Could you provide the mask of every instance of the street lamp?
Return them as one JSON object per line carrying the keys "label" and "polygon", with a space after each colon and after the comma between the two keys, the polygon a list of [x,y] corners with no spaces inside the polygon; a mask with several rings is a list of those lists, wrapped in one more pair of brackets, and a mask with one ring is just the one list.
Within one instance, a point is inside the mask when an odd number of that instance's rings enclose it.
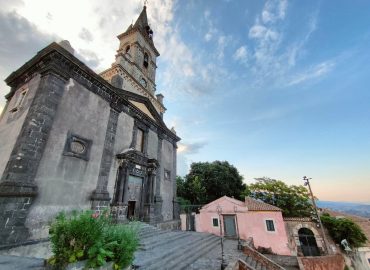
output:
{"label": "street lamp", "polygon": [[224,239],[222,231],[222,221],[221,223],[222,207],[219,205],[217,205],[217,212],[219,216],[220,235],[221,237],[221,270],[224,270],[227,266],[227,265],[224,259],[224,254],[223,243]]}
{"label": "street lamp", "polygon": [[329,254],[330,250],[329,251],[329,246],[326,238],[324,228],[322,224],[320,216],[319,216],[316,204],[312,190],[310,184],[309,180],[313,179],[311,178],[309,178],[305,176],[303,177],[304,185],[304,186],[308,186],[308,187],[310,194],[311,198],[315,213],[317,217],[318,222],[322,232],[325,248],[326,249],[328,254]]}

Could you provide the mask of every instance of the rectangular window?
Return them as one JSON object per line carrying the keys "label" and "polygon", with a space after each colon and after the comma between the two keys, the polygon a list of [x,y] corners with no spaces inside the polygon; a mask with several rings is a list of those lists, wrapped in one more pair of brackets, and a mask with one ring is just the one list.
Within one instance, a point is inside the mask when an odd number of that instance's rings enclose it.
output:
{"label": "rectangular window", "polygon": [[19,95],[15,96],[16,100],[14,104],[14,105],[10,111],[13,112],[15,112],[19,110],[19,109],[22,105],[26,96],[28,89],[25,89],[21,91]]}
{"label": "rectangular window", "polygon": [[143,130],[138,128],[137,130],[136,141],[136,145],[135,149],[140,152],[143,152],[144,148],[144,132]]}
{"label": "rectangular window", "polygon": [[219,225],[218,218],[213,218],[212,223],[213,223],[213,227],[218,227],[219,226],[218,223]]}
{"label": "rectangular window", "polygon": [[266,223],[267,231],[271,231],[271,232],[275,231],[274,224],[273,220],[266,220]]}

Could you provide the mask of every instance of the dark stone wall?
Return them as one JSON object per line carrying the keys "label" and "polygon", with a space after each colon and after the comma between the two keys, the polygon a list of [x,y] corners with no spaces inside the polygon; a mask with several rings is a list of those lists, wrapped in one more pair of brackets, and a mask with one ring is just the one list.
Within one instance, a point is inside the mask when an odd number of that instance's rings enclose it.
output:
{"label": "dark stone wall", "polygon": [[51,127],[57,111],[59,101],[64,92],[65,79],[56,74],[46,71],[42,77],[34,99],[33,99],[17,140],[3,174],[0,185],[0,243],[9,244],[25,241],[29,236],[29,232],[25,225],[29,208],[38,192],[38,188],[34,181],[35,176],[48,139]]}

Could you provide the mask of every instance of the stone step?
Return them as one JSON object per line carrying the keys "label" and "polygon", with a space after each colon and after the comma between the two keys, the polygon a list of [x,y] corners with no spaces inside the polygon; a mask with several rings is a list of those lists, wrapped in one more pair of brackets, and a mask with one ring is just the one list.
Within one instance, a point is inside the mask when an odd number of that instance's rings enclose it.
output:
{"label": "stone step", "polygon": [[153,270],[174,269],[181,269],[179,266],[180,263],[184,264],[182,267],[189,265],[190,263],[194,261],[202,255],[202,249],[203,249],[216,240],[214,236],[207,235],[202,237],[196,237],[192,242],[186,241],[185,245],[180,245],[175,248],[169,249],[165,256],[161,256],[161,260],[156,260],[149,264],[147,268],[143,269]]}
{"label": "stone step", "polygon": [[153,248],[158,247],[165,245],[169,242],[175,241],[179,241],[180,239],[188,237],[186,233],[176,232],[178,233],[174,233],[170,234],[171,233],[166,234],[162,234],[157,237],[153,237],[148,240],[150,241],[143,241],[140,248],[143,250],[149,250]]}
{"label": "stone step", "polygon": [[161,248],[158,249],[154,248],[149,251],[138,251],[135,255],[134,265],[139,267],[139,269],[149,269],[148,267],[153,265],[160,264],[172,259],[180,254],[184,253],[184,248],[191,248],[199,242],[204,241],[208,235],[200,234],[196,234],[190,233],[189,236],[184,238],[179,241],[174,242],[170,242]]}
{"label": "stone step", "polygon": [[175,260],[170,263],[168,269],[178,269],[187,270],[189,266],[190,265],[198,259],[219,245],[219,238],[215,236],[210,238],[209,239],[209,240],[203,242],[199,245],[191,249],[187,252],[185,252]]}
{"label": "stone step", "polygon": [[149,230],[151,231],[146,231],[142,233],[138,233],[139,239],[146,239],[151,237],[154,236],[165,233],[169,232],[168,231],[160,230]]}

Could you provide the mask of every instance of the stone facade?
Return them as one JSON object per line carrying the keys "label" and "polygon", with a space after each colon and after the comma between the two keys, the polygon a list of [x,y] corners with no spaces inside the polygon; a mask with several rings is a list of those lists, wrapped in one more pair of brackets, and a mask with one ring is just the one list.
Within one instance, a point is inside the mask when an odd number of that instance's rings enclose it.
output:
{"label": "stone facade", "polygon": [[[76,209],[92,209],[99,212],[110,207],[117,220],[137,219],[156,224],[178,219],[176,197],[176,150],[179,139],[174,132],[168,129],[162,119],[165,110],[162,101],[163,95],[154,96],[155,88],[155,57],[159,55],[155,49],[152,39],[143,35],[142,27],[147,25],[145,7],[137,22],[130,31],[130,38],[137,37],[137,42],[150,53],[150,61],[142,76],[152,85],[147,88],[141,88],[141,92],[123,88],[122,78],[114,77],[106,80],[90,69],[59,44],[53,43],[42,50],[33,58],[7,78],[6,82],[12,89],[6,97],[7,103],[0,120],[0,149],[1,153],[0,170],[0,245],[19,243],[32,239],[39,239],[47,236],[47,223],[60,211],[70,211]],[[122,70],[137,81],[138,62],[130,62]]]}
{"label": "stone facade", "polygon": [[[317,226],[318,223],[313,222],[310,218],[298,218],[300,217],[294,218],[284,218],[287,233],[288,233],[289,248],[290,248],[293,255],[298,256],[304,256],[299,238],[299,229],[306,228],[313,232],[318,248],[320,252],[320,255],[324,255],[329,254],[325,248],[325,244],[322,235],[321,230]],[[335,245],[331,242],[330,242],[332,250],[333,254],[335,251]]]}

